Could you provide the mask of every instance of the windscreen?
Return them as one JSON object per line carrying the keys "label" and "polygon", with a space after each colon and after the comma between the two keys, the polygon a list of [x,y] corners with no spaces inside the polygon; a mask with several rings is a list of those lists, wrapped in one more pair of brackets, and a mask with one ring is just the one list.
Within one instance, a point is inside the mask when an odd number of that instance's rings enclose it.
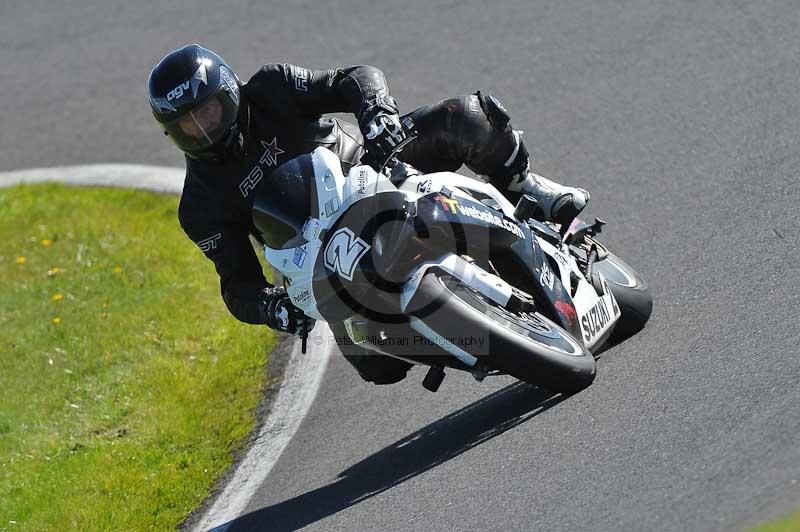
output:
{"label": "windscreen", "polygon": [[259,184],[253,206],[253,222],[267,246],[274,249],[286,249],[302,245],[307,242],[302,236],[302,229],[309,217],[319,218],[316,185],[311,154],[304,154],[284,163]]}

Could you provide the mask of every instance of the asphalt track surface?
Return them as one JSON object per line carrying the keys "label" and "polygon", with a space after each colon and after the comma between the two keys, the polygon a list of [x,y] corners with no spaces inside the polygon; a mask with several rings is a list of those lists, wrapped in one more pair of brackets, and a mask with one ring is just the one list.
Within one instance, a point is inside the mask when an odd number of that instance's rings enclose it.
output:
{"label": "asphalt track surface", "polygon": [[550,531],[739,530],[800,505],[800,411],[798,214],[800,157],[800,17],[794,1],[593,1],[421,2],[376,5],[365,1],[293,2],[271,5],[243,1],[184,3],[82,1],[66,3],[10,0],[0,4],[0,147],[0,170],[104,162],[180,166],[181,158],[152,125],[145,99],[146,72],[166,51],[190,40],[218,49],[244,78],[263,62],[286,61],[313,67],[366,63],[382,67],[403,110],[478,89],[493,92],[505,102],[530,146],[539,173],[592,190],[590,212],[609,221],[604,239],[650,281],[655,299],[654,315],[645,331],[601,355],[596,383],[569,399],[505,379],[478,384],[452,371],[436,395],[421,389],[421,369],[396,386],[378,388],[362,383],[341,358],[332,359],[317,399],[293,440],[232,530],[546,530]]}

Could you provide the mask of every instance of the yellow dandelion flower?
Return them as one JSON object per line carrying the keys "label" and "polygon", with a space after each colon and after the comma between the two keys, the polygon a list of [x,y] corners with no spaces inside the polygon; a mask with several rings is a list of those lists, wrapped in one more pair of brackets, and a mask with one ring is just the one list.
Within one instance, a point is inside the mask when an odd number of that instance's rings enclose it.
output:
{"label": "yellow dandelion flower", "polygon": [[51,246],[52,244],[52,240],[48,239],[44,239],[40,242],[42,246],[47,247]]}
{"label": "yellow dandelion flower", "polygon": [[27,260],[26,257],[22,256],[18,256],[15,261],[17,265],[18,264],[21,265],[26,263]]}
{"label": "yellow dandelion flower", "polygon": [[53,295],[51,299],[54,303],[63,299],[63,295],[61,293],[57,293]]}
{"label": "yellow dandelion flower", "polygon": [[118,266],[113,269],[113,272],[118,274],[122,272],[122,268],[119,266]]}
{"label": "yellow dandelion flower", "polygon": [[52,323],[56,325],[57,325],[61,323],[61,318],[59,317],[55,317],[52,319]]}
{"label": "yellow dandelion flower", "polygon": [[54,267],[49,270],[48,269],[47,275],[51,277],[61,272],[60,268],[56,267]]}

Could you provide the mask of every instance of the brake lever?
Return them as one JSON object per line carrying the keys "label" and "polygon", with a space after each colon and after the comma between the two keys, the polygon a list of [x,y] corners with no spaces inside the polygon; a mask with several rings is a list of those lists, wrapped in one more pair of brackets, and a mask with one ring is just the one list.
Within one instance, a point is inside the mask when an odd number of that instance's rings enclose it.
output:
{"label": "brake lever", "polygon": [[412,129],[404,139],[395,146],[390,154],[376,166],[378,167],[373,166],[377,173],[382,173],[386,167],[395,157],[401,150],[411,142],[417,139],[419,135],[417,131]]}

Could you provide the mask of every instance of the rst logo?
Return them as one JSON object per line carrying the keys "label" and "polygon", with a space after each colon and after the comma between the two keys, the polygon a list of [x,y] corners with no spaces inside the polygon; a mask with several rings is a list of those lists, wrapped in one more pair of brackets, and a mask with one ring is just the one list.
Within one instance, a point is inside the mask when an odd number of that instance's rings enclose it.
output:
{"label": "rst logo", "polygon": [[295,70],[295,88],[299,91],[308,92],[308,88],[307,83],[310,77],[308,71],[304,68],[298,66]]}
{"label": "rst logo", "polygon": [[256,164],[251,170],[247,177],[239,184],[239,189],[243,196],[243,197],[247,198],[250,192],[253,191],[264,176],[263,170]]}
{"label": "rst logo", "polygon": [[197,244],[204,253],[217,249],[218,242],[221,238],[221,232],[204,239],[197,242]]}
{"label": "rst logo", "polygon": [[348,228],[341,228],[331,237],[325,250],[324,255],[324,263],[327,268],[338,273],[342,277],[352,282],[355,269],[358,263],[371,246],[357,236]]}

